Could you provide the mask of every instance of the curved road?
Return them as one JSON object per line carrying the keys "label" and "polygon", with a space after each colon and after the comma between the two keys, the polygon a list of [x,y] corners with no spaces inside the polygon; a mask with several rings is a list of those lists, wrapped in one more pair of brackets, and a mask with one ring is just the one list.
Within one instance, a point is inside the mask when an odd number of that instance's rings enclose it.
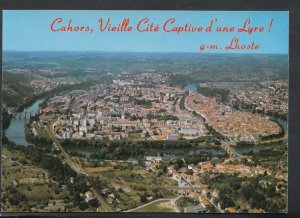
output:
{"label": "curved road", "polygon": [[170,198],[155,199],[157,200],[152,201],[137,207],[129,210],[123,211],[124,212],[133,212],[138,209],[142,208],[149,205],[160,201],[164,201],[168,200],[170,201],[172,206],[175,208],[176,212],[179,212],[177,213],[181,212],[177,206],[176,205],[176,201],[182,197],[183,196],[177,196],[179,197],[168,199]]}

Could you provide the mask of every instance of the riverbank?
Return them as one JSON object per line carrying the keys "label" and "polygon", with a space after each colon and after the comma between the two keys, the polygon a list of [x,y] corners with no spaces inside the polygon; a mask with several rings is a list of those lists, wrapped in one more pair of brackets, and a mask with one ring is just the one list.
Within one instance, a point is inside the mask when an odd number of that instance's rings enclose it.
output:
{"label": "riverbank", "polygon": [[[84,81],[78,84],[66,85],[62,85],[58,86],[52,90],[44,92],[41,93],[33,96],[31,96],[14,109],[16,113],[18,113],[22,112],[25,109],[29,107],[35,103],[38,99],[45,99],[49,97],[50,95],[54,95],[57,93],[62,92],[69,91],[73,89],[83,89],[87,87],[89,87],[87,83],[91,81]],[[12,118],[13,117],[11,117],[6,127],[9,127],[10,122]],[[17,114],[13,114],[14,116]],[[93,82],[96,83],[96,81]]]}
{"label": "riverbank", "polygon": [[[172,150],[168,149],[143,149],[143,154],[135,155],[125,155],[121,156],[121,159],[130,160],[137,160],[141,158],[141,156],[145,157],[146,156],[158,156],[164,158],[162,159],[167,159],[182,158],[185,156],[217,156],[221,156],[225,155],[225,152],[219,147],[214,148],[202,147],[204,148],[199,147],[197,148],[191,148],[189,149],[185,148],[181,149],[179,148],[175,150],[173,148]],[[89,158],[104,158],[107,148],[96,148],[78,147],[64,146],[64,149],[71,155],[75,156],[79,156]]]}
{"label": "riverbank", "polygon": [[[10,124],[6,130],[4,130],[5,134],[6,137],[11,141],[12,141],[17,144],[20,145],[26,146],[32,144],[26,140],[25,129],[26,125],[29,121],[29,116],[27,116],[23,113],[19,113],[18,116],[15,117],[10,120]],[[44,100],[42,99],[37,99],[33,104],[25,108],[25,110],[32,113],[36,113],[38,112],[40,103]]]}
{"label": "riverbank", "polygon": [[276,142],[265,144],[261,144],[263,143],[256,144],[237,146],[232,147],[236,152],[242,155],[248,154],[249,152],[253,152],[253,154],[255,154],[261,151],[272,149],[278,148],[282,143],[282,142],[278,141],[280,142]]}

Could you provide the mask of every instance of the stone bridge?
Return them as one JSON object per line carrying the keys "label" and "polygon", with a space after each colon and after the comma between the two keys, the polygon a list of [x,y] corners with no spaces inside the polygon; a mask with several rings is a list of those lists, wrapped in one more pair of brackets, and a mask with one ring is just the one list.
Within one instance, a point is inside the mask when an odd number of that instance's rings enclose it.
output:
{"label": "stone bridge", "polygon": [[242,156],[239,154],[230,146],[229,142],[223,140],[219,141],[221,142],[221,145],[220,145],[228,154],[230,158],[238,158]]}

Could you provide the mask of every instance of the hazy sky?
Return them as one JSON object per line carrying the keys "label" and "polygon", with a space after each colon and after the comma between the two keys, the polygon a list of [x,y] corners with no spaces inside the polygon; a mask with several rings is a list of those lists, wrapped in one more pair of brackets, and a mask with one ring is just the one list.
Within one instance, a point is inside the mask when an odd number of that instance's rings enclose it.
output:
{"label": "hazy sky", "polygon": [[[31,10],[17,11],[7,10],[3,12],[3,50],[26,51],[124,51],[147,52],[199,52],[199,46],[203,44],[208,45],[216,44],[220,47],[224,47],[229,44],[233,37],[239,38],[240,44],[246,44],[254,42],[260,45],[260,49],[255,51],[250,51],[250,53],[288,53],[288,12],[254,12],[186,11],[57,11],[43,10],[35,11]],[[171,33],[162,31],[163,23],[167,20],[172,17],[176,19],[175,23],[169,25],[169,29],[176,26],[181,26],[187,23],[197,26],[207,27],[212,19],[218,19],[213,25],[213,30],[218,26],[232,26],[238,28],[243,27],[244,21],[248,18],[252,19],[249,26],[255,26],[264,27],[266,31],[251,34],[234,32],[232,33],[201,32],[187,33]],[[125,18],[130,18],[130,24],[133,28],[133,32],[99,32],[99,24],[98,19],[103,18],[105,22],[109,16],[112,24],[117,25]],[[49,29],[52,21],[57,18],[63,18],[63,22],[54,26],[57,29],[68,24],[69,19],[72,19],[72,26],[88,26],[95,32],[54,32]],[[153,24],[159,24],[160,28],[159,32],[136,32],[136,25],[140,19],[148,17]],[[271,18],[273,21],[272,27],[270,32],[268,32]],[[209,52],[225,52],[223,50],[211,51]]]}

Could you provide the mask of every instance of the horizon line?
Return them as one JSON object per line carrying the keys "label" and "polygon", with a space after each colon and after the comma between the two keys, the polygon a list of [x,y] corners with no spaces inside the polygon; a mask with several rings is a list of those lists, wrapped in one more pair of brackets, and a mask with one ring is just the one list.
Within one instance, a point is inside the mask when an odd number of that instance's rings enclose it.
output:
{"label": "horizon line", "polygon": [[4,50],[1,52],[5,53],[3,52],[96,52],[101,53],[99,52],[106,53],[179,53],[198,54],[204,55],[207,54],[218,54],[223,55],[228,54],[247,55],[289,55],[289,52],[285,53],[263,53],[265,52],[260,53],[256,53],[240,52],[232,53],[234,52],[202,52],[182,51],[109,51],[89,50]]}

